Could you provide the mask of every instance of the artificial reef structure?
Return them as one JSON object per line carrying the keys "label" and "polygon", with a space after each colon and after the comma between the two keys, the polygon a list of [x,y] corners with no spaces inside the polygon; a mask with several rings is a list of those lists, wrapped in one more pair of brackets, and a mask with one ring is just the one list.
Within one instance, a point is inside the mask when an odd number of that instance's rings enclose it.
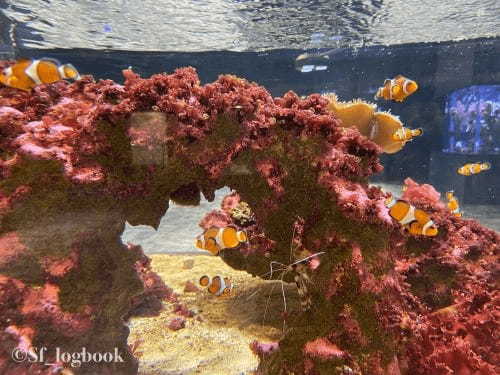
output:
{"label": "artificial reef structure", "polygon": [[[63,371],[64,363],[48,365],[11,359],[13,350],[44,347],[78,353],[83,346],[90,352],[105,352],[118,347],[124,362],[83,364],[72,372],[84,374],[136,374],[137,363],[126,343],[128,331],[123,319],[157,305],[160,298],[175,301],[175,296],[154,274],[139,247],[122,244],[120,237],[126,222],[157,227],[171,200],[182,204],[197,205],[202,196],[212,201],[216,190],[227,185],[236,192],[226,198],[223,211],[210,213],[201,224],[205,227],[231,224],[247,231],[250,243],[239,250],[224,251],[224,260],[232,266],[258,276],[268,272],[271,260],[286,263],[322,251],[307,267],[312,308],[287,319],[288,329],[278,343],[252,343],[252,349],[262,358],[257,371],[263,374],[494,374],[499,372],[498,337],[498,267],[499,235],[474,221],[453,216],[439,200],[439,194],[431,187],[410,181],[402,198],[431,213],[440,233],[432,238],[410,235],[386,212],[384,191],[368,185],[368,177],[383,170],[378,158],[383,149],[356,129],[356,116],[350,116],[351,126],[345,127],[330,98],[315,94],[302,99],[291,91],[275,99],[259,85],[228,74],[202,87],[193,68],[181,68],[170,74],[158,74],[146,79],[126,69],[124,86],[106,79],[95,83],[90,75],[72,84],[63,81],[37,87],[28,93],[5,87],[0,87],[0,372],[7,374],[46,374]],[[1,70],[11,62],[0,62]]]}

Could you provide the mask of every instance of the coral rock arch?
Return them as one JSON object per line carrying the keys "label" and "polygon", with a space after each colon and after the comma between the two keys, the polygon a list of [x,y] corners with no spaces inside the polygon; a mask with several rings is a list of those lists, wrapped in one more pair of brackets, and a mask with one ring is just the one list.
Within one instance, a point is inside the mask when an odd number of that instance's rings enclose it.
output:
{"label": "coral rock arch", "polygon": [[[496,299],[490,282],[494,274],[493,261],[498,255],[499,236],[473,222],[452,217],[432,195],[404,193],[411,202],[432,212],[441,234],[435,239],[408,237],[388,216],[383,203],[385,196],[379,189],[367,186],[367,177],[380,171],[379,147],[353,129],[344,127],[328,109],[329,99],[316,94],[303,99],[291,92],[273,99],[264,88],[234,76],[222,76],[213,83],[202,86],[193,68],[182,68],[169,75],[159,74],[145,80],[129,70],[124,71],[124,86],[108,80],[94,82],[89,75],[74,84],[63,82],[35,88],[31,94],[0,87],[0,367],[2,374],[53,371],[38,364],[14,363],[9,355],[17,345],[58,346],[72,352],[85,345],[89,351],[105,351],[117,346],[124,355],[125,363],[99,366],[100,373],[135,373],[138,365],[126,346],[127,331],[122,318],[130,314],[132,300],[139,305],[145,279],[154,277],[138,248],[121,244],[120,235],[126,222],[156,226],[168,207],[168,198],[191,204],[199,202],[200,194],[211,200],[216,189],[226,185],[238,191],[239,197],[251,206],[257,222],[250,228],[251,250],[228,257],[228,263],[256,274],[266,272],[269,259],[287,260],[294,226],[299,227],[299,244],[309,251],[327,252],[310,276],[318,288],[312,291],[314,310],[296,321],[293,332],[267,352],[258,343],[252,346],[262,357],[260,369],[263,373],[362,373],[366,374],[403,373],[444,373],[450,369],[464,373],[495,373],[494,341],[487,339],[499,324],[492,312]],[[169,297],[169,292],[156,279],[158,296]],[[97,369],[83,365],[78,372],[89,373]]]}

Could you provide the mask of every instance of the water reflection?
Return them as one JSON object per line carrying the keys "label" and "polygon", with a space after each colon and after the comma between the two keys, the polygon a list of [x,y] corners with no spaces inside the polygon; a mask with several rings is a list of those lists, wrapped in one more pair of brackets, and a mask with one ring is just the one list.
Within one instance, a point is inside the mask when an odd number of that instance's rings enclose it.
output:
{"label": "water reflection", "polygon": [[[333,2],[329,0],[304,1],[300,0],[188,0],[180,2],[173,0],[112,0],[104,2],[87,0],[75,1],[53,0],[38,1],[32,0],[7,0],[0,3],[0,8],[15,26],[14,37],[18,44],[27,47],[96,48],[101,49],[191,51],[218,50],[260,50],[280,48],[295,48],[302,49],[332,47],[332,43],[345,39],[354,45],[389,44],[429,41],[437,41],[497,35],[500,28],[500,2],[494,0],[486,1],[457,0],[453,4],[424,0],[353,0]],[[7,34],[2,28],[10,28],[6,23],[0,26],[0,34]]]}

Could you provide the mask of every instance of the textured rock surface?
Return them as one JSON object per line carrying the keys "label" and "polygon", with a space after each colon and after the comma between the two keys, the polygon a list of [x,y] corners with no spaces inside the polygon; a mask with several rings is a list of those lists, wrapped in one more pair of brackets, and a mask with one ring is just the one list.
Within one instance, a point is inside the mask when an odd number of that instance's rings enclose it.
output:
{"label": "textured rock surface", "polygon": [[[238,192],[226,200],[223,211],[210,214],[201,225],[233,223],[245,227],[250,235],[250,246],[224,254],[224,259],[234,267],[258,275],[266,273],[272,260],[286,263],[320,251],[325,252],[307,267],[314,309],[306,313],[293,315],[277,350],[267,351],[259,369],[265,373],[294,372],[312,374],[356,373],[373,374],[401,373],[442,374],[450,373],[493,374],[498,361],[494,333],[498,330],[497,297],[494,280],[498,273],[498,235],[471,221],[455,218],[433,199],[411,203],[430,211],[441,233],[430,240],[408,236],[386,213],[384,192],[367,184],[367,177],[382,170],[379,160],[380,149],[354,129],[344,127],[327,109],[328,99],[315,94],[303,99],[291,92],[274,100],[265,89],[234,76],[222,76],[215,82],[201,87],[194,69],[184,67],[170,75],[162,74],[143,79],[127,69],[123,87],[109,80],[96,83],[88,76],[73,84],[64,82],[38,87],[30,94],[0,87],[0,300],[3,311],[0,320],[0,366],[7,373],[24,367],[9,360],[11,348],[26,346],[59,346],[70,351],[84,346],[96,352],[118,347],[125,352],[126,362],[121,369],[104,365],[100,373],[135,373],[135,361],[126,346],[127,331],[121,319],[131,312],[132,298],[142,292],[143,283],[154,288],[150,295],[174,298],[152,274],[136,249],[119,242],[125,222],[157,226],[168,207],[169,198],[180,204],[197,205],[202,194],[211,201],[216,189],[226,185]],[[242,221],[233,210],[241,199],[252,211],[251,220]],[[430,189],[418,196],[419,186],[410,186],[406,198],[432,196]],[[284,280],[292,281],[292,272]]]}
{"label": "textured rock surface", "polygon": [[[430,185],[420,185],[409,179],[403,197],[416,206],[430,211],[441,232],[436,238],[428,238],[411,236],[393,223],[384,206],[379,204],[375,190],[341,179],[336,179],[331,191],[336,194],[336,206],[345,218],[352,218],[349,229],[338,229],[330,215],[331,229],[320,237],[316,228],[321,222],[316,215],[308,228],[305,220],[296,221],[293,244],[311,252],[326,251],[328,255],[322,255],[309,264],[308,272],[314,284],[310,286],[314,307],[309,311],[290,315],[296,317],[287,320],[290,330],[270,352],[268,344],[252,344],[252,349],[261,359],[259,370],[264,374],[278,374],[282,371],[310,374],[494,374],[498,372],[497,334],[499,323],[498,269],[499,234],[480,226],[476,221],[453,217],[439,200],[439,194]],[[226,251],[224,259],[235,266],[245,264],[246,269],[254,269],[256,262],[233,252]],[[261,245],[273,255],[290,253],[289,249],[278,248],[280,241]],[[264,242],[257,226],[247,228],[256,244]],[[258,272],[264,274],[266,270],[263,266]],[[243,248],[240,253],[248,254]]]}

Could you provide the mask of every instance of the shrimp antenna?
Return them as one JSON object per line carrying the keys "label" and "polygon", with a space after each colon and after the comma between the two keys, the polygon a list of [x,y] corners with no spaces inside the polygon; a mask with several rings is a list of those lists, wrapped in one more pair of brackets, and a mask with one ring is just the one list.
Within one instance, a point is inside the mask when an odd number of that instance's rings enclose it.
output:
{"label": "shrimp antenna", "polygon": [[318,252],[311,255],[305,258],[299,260],[289,265],[291,266],[304,262],[307,260],[319,255],[321,255],[325,253],[323,250],[322,252]]}

